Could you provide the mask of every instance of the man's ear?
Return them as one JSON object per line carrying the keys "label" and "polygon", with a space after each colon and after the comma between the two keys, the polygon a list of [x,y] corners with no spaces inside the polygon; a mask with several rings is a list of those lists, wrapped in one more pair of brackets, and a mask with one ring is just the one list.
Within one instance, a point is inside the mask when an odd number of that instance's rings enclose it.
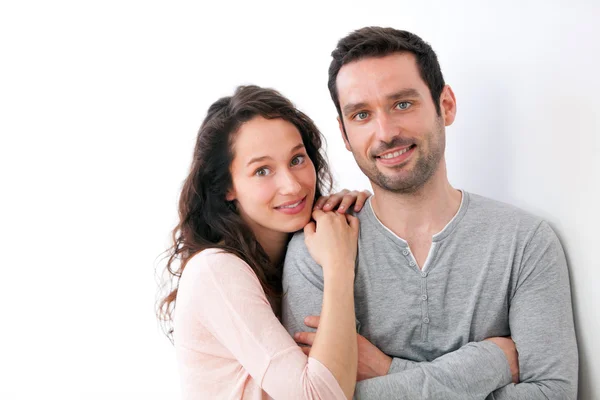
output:
{"label": "man's ear", "polygon": [[342,135],[343,140],[345,144],[346,149],[349,151],[351,151],[351,147],[350,147],[346,132],[345,133],[345,128],[343,123],[340,117],[338,115],[337,119],[339,127],[339,129]]}
{"label": "man's ear", "polygon": [[446,85],[443,90],[440,97],[440,107],[441,115],[444,121],[445,126],[449,126],[454,122],[456,114],[457,106],[455,96],[450,86]]}

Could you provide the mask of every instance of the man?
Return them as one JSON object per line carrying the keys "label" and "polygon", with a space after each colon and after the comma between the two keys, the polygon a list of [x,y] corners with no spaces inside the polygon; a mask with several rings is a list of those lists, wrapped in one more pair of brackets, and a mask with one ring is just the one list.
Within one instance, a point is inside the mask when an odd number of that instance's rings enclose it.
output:
{"label": "man", "polygon": [[[436,56],[430,46],[412,33],[386,28],[363,28],[338,41],[329,71],[329,89],[338,112],[339,126],[346,146],[372,184],[374,195],[359,214],[360,232],[355,285],[356,314],[359,337],[359,381],[356,387],[357,399],[486,399],[572,399],[576,398],[578,359],[573,322],[568,273],[564,253],[554,232],[545,221],[509,205],[453,188],[448,181],[445,160],[445,127],[453,124],[457,105],[451,88],[445,84]],[[283,323],[292,335],[318,326],[318,316],[321,306],[323,283],[321,268],[312,260],[304,244],[303,234],[296,234],[289,245],[283,275]],[[303,332],[296,336],[298,342],[310,345],[315,333]]]}

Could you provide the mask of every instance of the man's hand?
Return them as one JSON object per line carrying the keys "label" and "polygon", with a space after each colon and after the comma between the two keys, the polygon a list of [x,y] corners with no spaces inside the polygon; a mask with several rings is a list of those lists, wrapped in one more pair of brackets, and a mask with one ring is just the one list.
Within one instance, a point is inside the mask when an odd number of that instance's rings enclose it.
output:
{"label": "man's hand", "polygon": [[[357,381],[363,380],[386,375],[393,359],[384,353],[362,336],[357,333],[358,357]],[[294,339],[300,344],[306,344],[310,347],[300,347],[306,355],[309,355],[310,349],[316,335],[314,332],[299,332],[294,335]],[[310,316],[305,318],[305,324],[310,327],[317,329],[318,327],[320,316]]]}
{"label": "man's hand", "polygon": [[518,353],[514,341],[509,337],[493,337],[484,340],[490,341],[498,346],[502,349],[505,354],[509,364],[513,382],[515,384],[519,383],[519,370]]}

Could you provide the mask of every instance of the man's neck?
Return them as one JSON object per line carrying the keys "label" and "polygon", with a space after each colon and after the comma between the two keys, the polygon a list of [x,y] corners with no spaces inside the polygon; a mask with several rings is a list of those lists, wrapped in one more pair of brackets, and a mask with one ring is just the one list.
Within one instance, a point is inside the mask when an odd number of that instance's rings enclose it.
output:
{"label": "man's neck", "polygon": [[462,198],[462,193],[451,186],[447,179],[445,167],[443,165],[424,185],[415,192],[407,193],[394,193],[373,185],[374,195],[371,202],[373,210],[380,221],[389,229],[400,237],[408,240],[416,235],[430,237],[441,231],[449,223],[459,210]]}

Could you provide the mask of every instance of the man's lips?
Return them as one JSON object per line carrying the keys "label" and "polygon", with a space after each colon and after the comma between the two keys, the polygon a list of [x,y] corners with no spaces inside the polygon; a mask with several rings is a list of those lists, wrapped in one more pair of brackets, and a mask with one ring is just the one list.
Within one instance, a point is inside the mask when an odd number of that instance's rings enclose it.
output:
{"label": "man's lips", "polygon": [[380,154],[374,158],[381,164],[385,166],[395,166],[399,165],[403,163],[410,158],[413,153],[416,146],[414,144],[409,146],[392,149]]}
{"label": "man's lips", "polygon": [[407,152],[412,149],[415,145],[409,145],[411,146],[400,147],[393,149],[387,151],[376,156],[376,158],[387,159],[391,159],[399,156]]}

